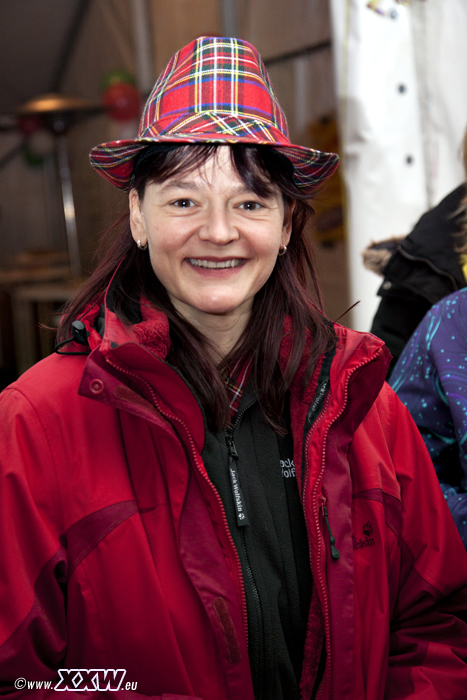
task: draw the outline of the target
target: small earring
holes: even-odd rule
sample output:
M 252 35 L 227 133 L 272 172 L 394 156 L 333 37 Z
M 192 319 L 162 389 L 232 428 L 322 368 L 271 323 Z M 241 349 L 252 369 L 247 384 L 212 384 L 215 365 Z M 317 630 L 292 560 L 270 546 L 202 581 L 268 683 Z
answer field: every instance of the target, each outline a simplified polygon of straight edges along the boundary
M 287 251 L 287 247 L 288 246 L 284 245 L 279 249 L 279 251 L 278 255 L 281 256 L 285 255 Z
M 137 244 L 138 249 L 144 251 L 148 248 L 148 244 L 147 243 L 143 245 L 142 246 L 141 241 L 142 240 L 138 239 Z

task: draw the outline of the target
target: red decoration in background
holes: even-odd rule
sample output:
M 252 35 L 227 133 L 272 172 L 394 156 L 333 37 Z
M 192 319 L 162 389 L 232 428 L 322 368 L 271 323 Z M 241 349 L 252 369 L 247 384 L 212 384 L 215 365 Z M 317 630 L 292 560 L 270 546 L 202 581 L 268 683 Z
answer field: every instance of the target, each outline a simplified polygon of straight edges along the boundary
M 42 128 L 43 125 L 41 117 L 36 115 L 21 115 L 17 117 L 17 126 L 21 133 L 25 136 L 29 136 L 33 134 L 37 131 Z
M 135 119 L 139 116 L 141 109 L 141 102 L 139 92 L 135 85 L 127 82 L 116 82 L 109 85 L 102 94 L 102 103 L 110 117 L 118 121 L 127 121 Z

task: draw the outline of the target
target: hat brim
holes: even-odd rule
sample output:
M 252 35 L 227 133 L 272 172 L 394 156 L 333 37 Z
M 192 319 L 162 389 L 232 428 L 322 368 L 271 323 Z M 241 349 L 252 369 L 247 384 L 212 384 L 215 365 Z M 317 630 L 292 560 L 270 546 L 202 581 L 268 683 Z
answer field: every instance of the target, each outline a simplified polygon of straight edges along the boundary
M 339 159 L 338 154 L 325 152 L 302 146 L 293 145 L 285 141 L 260 140 L 256 137 L 236 137 L 229 134 L 198 134 L 190 138 L 185 134 L 179 136 L 175 134 L 153 136 L 149 137 L 114 141 L 101 144 L 92 149 L 89 156 L 91 165 L 99 174 L 115 186 L 124 191 L 131 189 L 134 158 L 144 148 L 155 143 L 214 143 L 227 145 L 241 143 L 256 145 L 266 145 L 272 148 L 277 149 L 291 161 L 294 167 L 294 180 L 299 189 L 306 194 L 310 194 L 334 173 L 338 165 Z

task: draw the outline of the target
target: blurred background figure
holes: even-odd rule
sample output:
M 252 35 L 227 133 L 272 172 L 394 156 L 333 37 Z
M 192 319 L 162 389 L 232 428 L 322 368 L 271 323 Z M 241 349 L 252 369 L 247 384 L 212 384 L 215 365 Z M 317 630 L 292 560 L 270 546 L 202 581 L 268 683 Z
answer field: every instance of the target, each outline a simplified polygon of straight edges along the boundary
M 393 357 L 391 371 L 410 337 L 431 306 L 446 296 L 466 286 L 467 218 L 467 184 L 462 183 L 435 207 L 423 215 L 407 237 L 395 237 L 370 245 L 364 252 L 364 266 L 385 277 L 377 294 L 382 297 L 370 330 L 385 342 Z M 463 143 L 464 167 L 467 173 L 466 153 L 467 131 Z
M 467 549 L 467 288 L 448 296 L 430 309 L 405 348 L 393 372 L 390 383 L 411 414 L 420 431 L 435 466 L 442 489 L 464 544 Z

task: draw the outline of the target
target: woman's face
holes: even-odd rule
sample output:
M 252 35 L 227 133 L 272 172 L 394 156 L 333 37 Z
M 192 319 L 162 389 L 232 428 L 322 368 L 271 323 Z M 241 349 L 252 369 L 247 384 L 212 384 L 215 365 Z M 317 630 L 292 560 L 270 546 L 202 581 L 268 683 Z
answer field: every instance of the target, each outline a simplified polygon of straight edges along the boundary
M 191 172 L 179 174 L 161 183 L 147 185 L 143 200 L 139 200 L 136 190 L 130 191 L 130 219 L 133 238 L 143 245 L 147 242 L 152 266 L 157 276 L 166 289 L 174 306 L 184 318 L 198 326 L 215 316 L 225 316 L 249 318 L 254 297 L 268 279 L 274 267 L 280 248 L 290 241 L 291 222 L 284 222 L 284 207 L 282 195 L 277 187 L 269 198 L 260 197 L 247 189 L 232 165 L 229 146 L 223 146 L 201 167 Z

